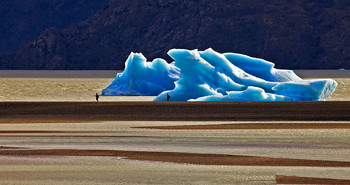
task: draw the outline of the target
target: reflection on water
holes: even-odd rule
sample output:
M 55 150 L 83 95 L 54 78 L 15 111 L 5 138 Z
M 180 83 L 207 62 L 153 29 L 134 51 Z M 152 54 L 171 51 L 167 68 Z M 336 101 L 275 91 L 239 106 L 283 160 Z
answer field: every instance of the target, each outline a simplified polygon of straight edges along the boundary
M 116 71 L 38 71 L 0 71 L 0 101 L 95 101 L 95 93 L 101 93 L 102 89 L 106 88 L 114 79 Z M 301 76 L 311 77 L 313 75 L 319 78 L 321 74 L 325 74 L 328 76 L 333 75 L 337 77 L 342 76 L 347 78 L 334 78 L 339 84 L 336 90 L 328 100 L 337 101 L 346 100 L 350 100 L 350 78 L 346 77 L 347 71 L 341 71 L 337 73 L 337 71 L 331 71 L 331 73 L 316 71 L 317 72 L 299 71 Z M 155 97 L 123 96 L 101 96 L 99 101 L 152 101 Z

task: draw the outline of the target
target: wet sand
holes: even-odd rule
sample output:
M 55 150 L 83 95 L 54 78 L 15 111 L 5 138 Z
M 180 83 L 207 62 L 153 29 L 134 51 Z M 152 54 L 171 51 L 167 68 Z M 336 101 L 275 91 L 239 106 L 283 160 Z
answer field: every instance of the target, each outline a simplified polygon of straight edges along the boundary
M 54 157 L 97 157 L 102 158 L 113 157 L 117 160 L 143 161 L 167 163 L 210 166 L 278 168 L 299 168 L 310 167 L 319 169 L 336 168 L 350 168 L 350 161 L 347 157 L 341 158 L 348 150 L 347 132 L 350 128 L 350 102 L 344 101 L 332 102 L 327 102 L 0 102 L 0 146 L 0 157 L 14 157 L 19 160 L 45 156 Z M 270 175 L 276 175 L 275 182 L 284 184 L 320 183 L 348 183 L 350 179 L 339 179 L 283 175 L 278 175 L 269 171 Z M 256 151 L 250 155 L 229 154 L 215 153 L 223 149 L 231 149 L 234 153 L 240 150 Z M 194 146 L 201 151 L 209 149 L 208 153 L 190 152 L 169 152 L 179 149 L 187 150 Z M 330 153 L 335 155 L 323 160 L 315 159 L 310 152 L 320 152 L 319 158 L 324 158 Z M 278 151 L 283 157 L 269 157 L 269 152 Z M 297 157 L 290 156 L 283 156 L 283 152 L 294 151 Z M 238 134 L 243 131 L 250 132 L 252 137 Z M 136 123 L 130 121 L 148 122 L 146 124 Z M 39 171 L 31 172 L 35 175 L 42 173 Z M 322 141 L 326 136 L 331 139 Z M 100 145 L 109 149 L 100 149 Z M 276 130 L 280 135 L 273 134 Z M 221 123 L 210 124 L 216 121 Z M 125 146 L 125 150 L 119 149 Z M 19 171 L 18 176 L 23 172 Z M 345 136 L 335 134 L 340 133 Z
M 188 125 L 166 126 L 160 126 L 140 127 L 136 127 L 134 128 L 156 129 L 174 129 L 172 130 L 182 129 L 186 130 L 187 129 L 191 130 L 204 129 L 208 130 L 213 129 L 350 129 L 350 123 L 301 123 L 295 122 L 297 123 L 256 123 L 234 124 L 225 124 L 203 125 Z
M 184 153 L 172 152 L 153 152 L 131 151 L 103 150 L 83 150 L 63 149 L 41 150 L 14 150 L 0 150 L 0 155 L 28 156 L 33 155 L 67 156 L 91 156 L 118 157 L 122 157 L 126 159 L 148 161 L 168 162 L 189 164 L 206 165 L 216 165 L 239 166 L 286 166 L 331 167 L 350 167 L 350 162 L 334 161 L 311 160 L 295 159 L 279 158 L 275 158 L 252 156 L 229 155 L 211 154 Z
M 350 121 L 350 101 L 325 101 L 323 102 L 0 102 L 0 123 L 12 123 L 49 122 L 80 122 L 103 121 L 115 121 L 119 120 L 132 121 L 138 120 L 141 121 L 192 121 L 229 121 L 252 120 L 256 121 L 271 120 L 277 120 L 296 121 L 300 120 L 311 121 Z
M 350 184 L 350 180 L 335 179 L 327 178 L 318 178 L 306 177 L 294 176 L 276 175 L 276 183 L 279 184 Z

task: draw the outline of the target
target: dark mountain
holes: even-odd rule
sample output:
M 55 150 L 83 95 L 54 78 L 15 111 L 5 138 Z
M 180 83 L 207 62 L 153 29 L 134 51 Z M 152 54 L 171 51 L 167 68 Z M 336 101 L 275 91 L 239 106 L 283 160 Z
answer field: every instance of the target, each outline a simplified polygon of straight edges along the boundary
M 277 68 L 306 69 L 327 69 L 350 68 L 350 1 L 346 0 L 263 0 L 228 0 L 224 1 L 202 0 L 111 0 L 108 6 L 82 22 L 63 30 L 52 28 L 45 30 L 38 38 L 24 43 L 18 51 L 11 55 L 1 59 L 0 63 L 1 69 L 123 69 L 125 60 L 131 51 L 141 52 L 150 60 L 161 57 L 171 61 L 165 52 L 172 48 L 205 49 L 211 47 L 215 50 L 221 52 L 232 51 L 266 59 L 276 63 Z
M 0 20 L 1 24 L 0 29 L 0 56 L 3 56 L 18 49 L 23 41 L 35 38 L 48 27 L 55 27 L 59 29 L 67 28 L 73 24 L 79 23 L 94 13 L 108 4 L 108 0 L 30 0 L 1 0 L 0 5 Z

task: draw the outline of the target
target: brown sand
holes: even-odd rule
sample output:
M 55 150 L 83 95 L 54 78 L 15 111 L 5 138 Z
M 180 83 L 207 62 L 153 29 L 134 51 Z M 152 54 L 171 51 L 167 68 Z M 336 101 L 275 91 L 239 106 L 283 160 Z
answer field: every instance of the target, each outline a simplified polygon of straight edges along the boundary
M 64 123 L 125 120 L 130 121 L 191 121 L 274 121 L 350 121 L 350 101 L 338 102 L 324 101 L 326 102 L 0 102 L 0 123 Z M 232 165 L 255 166 L 298 166 L 321 167 L 350 167 L 350 162 L 314 160 L 296 159 L 276 158 L 252 156 L 182 153 L 158 152 L 126 151 L 100 150 L 73 150 L 69 149 L 35 150 L 29 150 L 7 147 L 0 147 L 0 155 L 9 155 L 28 156 L 35 155 L 66 156 L 112 156 L 125 157 L 126 159 L 206 165 Z M 349 129 L 349 123 L 267 123 L 257 124 L 253 123 L 239 124 L 166 126 L 162 127 L 142 127 L 146 128 L 171 129 L 334 129 Z M 334 182 L 342 184 L 349 184 L 348 181 L 339 180 L 298 177 L 276 176 L 277 183 L 307 184 L 308 182 L 334 184 Z M 20 131 L 13 131 L 9 130 L 0 132 L 6 134 L 16 133 L 22 135 L 29 134 L 33 137 L 47 137 L 42 134 L 55 134 L 55 138 L 61 134 L 74 134 L 83 132 L 67 131 L 42 131 L 38 130 Z
M 0 150 L 3 149 L 22 149 L 22 147 L 10 147 L 4 146 L 0 146 Z
M 219 124 L 197 125 L 187 125 L 165 126 L 159 126 L 137 127 L 132 127 L 135 128 L 156 129 L 187 129 L 191 130 L 200 129 L 350 129 L 350 123 L 245 123 L 243 124 Z
M 311 160 L 301 159 L 274 158 L 266 157 L 233 155 L 211 154 L 182 153 L 168 152 L 155 152 L 133 151 L 100 150 L 85 150 L 63 149 L 53 149 L 51 150 L 0 150 L 0 155 L 13 155 L 17 156 L 40 155 L 65 156 L 114 156 L 123 157 L 127 159 L 153 161 L 168 162 L 192 164 L 205 165 L 231 165 L 254 166 L 298 166 L 321 167 L 350 167 L 350 162 L 336 161 Z
M 0 135 L 0 138 L 8 138 L 13 137 L 11 138 L 22 137 L 26 137 L 30 138 L 31 137 L 42 137 L 49 138 L 47 137 L 56 138 L 69 138 L 67 137 L 74 138 L 81 138 L 85 137 L 87 138 L 91 137 L 100 138 L 122 138 L 131 137 L 135 138 L 140 137 L 144 138 L 144 136 L 125 136 L 107 135 L 84 135 L 65 135 L 67 134 L 59 135 L 55 135 L 51 134 L 47 135 L 41 135 L 37 134 L 35 135 L 31 134 L 29 135 L 23 134 L 9 135 L 5 134 L 7 135 Z
M 23 119 L 18 116 L 18 117 L 14 119 L 13 118 L 7 119 L 9 120 L 3 119 L 0 120 L 0 124 L 9 124 L 13 123 L 17 124 L 17 123 L 21 124 L 28 123 L 28 124 L 33 123 L 87 123 L 92 122 L 94 121 L 80 119 L 80 120 L 75 119 L 71 120 L 61 119 L 61 120 L 58 118 L 53 119 L 53 118 L 48 119 L 48 118 L 30 119 Z
M 48 133 L 52 134 L 57 133 L 88 133 L 108 133 L 105 131 L 57 131 L 51 130 L 53 131 L 47 130 L 0 130 L 0 134 L 20 134 L 31 133 L 29 134 L 37 133 L 48 134 Z M 112 132 L 107 132 L 110 133 Z M 13 135 L 16 136 L 18 135 Z
M 193 120 L 200 121 L 223 121 L 252 120 L 256 121 L 263 120 L 286 120 L 291 121 L 296 120 L 315 121 L 319 120 L 326 121 L 350 121 L 350 101 L 324 101 L 320 102 L 0 102 L 0 122 L 5 123 L 25 123 L 34 121 L 37 122 L 67 122 L 129 120 L 169 121 Z
M 277 184 L 350 184 L 350 180 L 333 179 L 323 178 L 302 177 L 295 176 L 276 175 L 276 180 Z

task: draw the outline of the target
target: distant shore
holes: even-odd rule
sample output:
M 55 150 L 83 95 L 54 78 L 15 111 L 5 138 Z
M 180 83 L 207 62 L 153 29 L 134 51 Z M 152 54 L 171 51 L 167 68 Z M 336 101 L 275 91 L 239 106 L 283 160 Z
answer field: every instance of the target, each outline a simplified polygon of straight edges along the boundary
M 294 70 L 295 73 L 302 78 L 350 78 L 350 70 Z
M 115 78 L 116 74 L 124 71 L 122 70 L 0 70 L 0 78 Z M 292 70 L 302 78 L 350 78 L 350 70 Z
M 0 70 L 0 78 L 115 78 L 116 74 L 121 72 L 124 70 Z
M 101 121 L 116 121 L 120 120 L 131 121 L 223 121 L 317 121 L 350 121 L 350 101 L 318 101 L 314 102 L 0 102 L 0 122 L 4 123 L 11 122 L 17 123 L 40 122 L 78 122 Z

